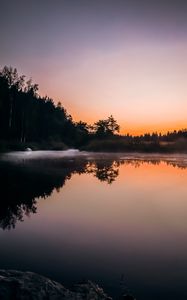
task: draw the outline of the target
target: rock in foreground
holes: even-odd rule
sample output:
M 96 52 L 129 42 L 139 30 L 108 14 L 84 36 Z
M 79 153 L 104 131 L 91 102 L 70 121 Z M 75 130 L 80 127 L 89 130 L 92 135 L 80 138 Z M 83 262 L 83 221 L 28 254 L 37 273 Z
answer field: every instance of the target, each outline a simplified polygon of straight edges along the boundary
M 3 300 L 59 300 L 63 299 L 68 300 L 101 300 L 112 299 L 105 294 L 104 291 L 95 284 L 90 281 L 83 283 L 77 284 L 73 286 L 72 290 L 69 290 L 59 283 L 56 282 L 37 274 L 30 272 L 24 272 L 12 270 L 0 270 L 0 299 Z

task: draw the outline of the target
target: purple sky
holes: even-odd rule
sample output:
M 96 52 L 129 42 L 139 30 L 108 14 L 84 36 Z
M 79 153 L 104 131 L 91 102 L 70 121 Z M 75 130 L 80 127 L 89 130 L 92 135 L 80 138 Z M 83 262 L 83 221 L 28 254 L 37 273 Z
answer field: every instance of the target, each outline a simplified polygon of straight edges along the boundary
M 40 94 L 46 94 L 56 101 L 61 101 L 75 120 L 81 119 L 91 123 L 100 118 L 105 118 L 112 113 L 120 124 L 123 132 L 137 133 L 155 130 L 171 130 L 175 128 L 187 127 L 187 20 L 187 1 L 115 0 L 85 0 L 23 1 L 19 0 L 9 1 L 1 0 L 0 15 L 0 66 L 9 65 L 16 67 L 20 73 L 32 78 L 40 87 Z

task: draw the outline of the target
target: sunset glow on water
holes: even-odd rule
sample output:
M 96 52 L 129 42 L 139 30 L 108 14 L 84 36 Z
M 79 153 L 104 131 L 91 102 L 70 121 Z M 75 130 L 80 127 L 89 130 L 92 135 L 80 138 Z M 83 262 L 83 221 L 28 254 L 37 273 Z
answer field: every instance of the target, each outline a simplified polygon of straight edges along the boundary
M 132 158 L 127 156 L 119 155 L 115 159 L 107 155 L 106 159 L 102 156 L 96 159 L 88 153 L 88 160 L 85 164 L 79 163 L 79 168 L 70 158 L 65 170 L 63 162 L 52 169 L 50 174 L 51 180 L 54 176 L 54 189 L 50 195 L 36 198 L 36 213 L 30 212 L 30 217 L 23 215 L 23 222 L 16 220 L 15 229 L 0 231 L 1 245 L 1 254 L 0 263 L 2 268 L 9 268 L 34 271 L 67 284 L 85 278 L 95 281 L 105 288 L 108 293 L 114 296 L 121 294 L 120 279 L 123 273 L 126 287 L 140 300 L 153 299 L 185 299 L 187 292 L 185 279 L 187 275 L 187 238 L 186 233 L 187 221 L 186 217 L 187 207 L 187 186 L 187 168 L 185 155 L 159 158 L 159 156 L 147 158 L 140 155 Z M 61 187 L 55 189 L 55 182 L 59 181 L 58 177 L 68 172 L 69 163 L 72 171 L 71 178 Z M 43 194 L 49 190 L 50 186 L 44 171 L 40 171 L 40 187 L 43 181 Z M 25 168 L 32 168 L 32 163 L 25 160 Z M 28 190 L 24 200 L 29 201 L 30 196 Z M 20 195 L 25 193 L 24 185 Z M 31 169 L 33 173 L 38 163 Z M 33 184 L 33 191 L 38 190 Z M 9 190 L 13 184 L 9 182 Z M 5 222 L 1 218 L 1 225 Z M 26 183 L 29 173 L 25 178 Z

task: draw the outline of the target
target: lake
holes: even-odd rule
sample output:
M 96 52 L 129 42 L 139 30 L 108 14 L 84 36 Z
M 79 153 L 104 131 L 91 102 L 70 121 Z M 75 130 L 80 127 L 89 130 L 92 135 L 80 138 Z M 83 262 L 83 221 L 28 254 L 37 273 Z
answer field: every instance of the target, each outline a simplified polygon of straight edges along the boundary
M 52 151 L 21 152 L 1 154 L 0 159 L 0 178 L 1 182 L 0 211 L 0 268 L 33 271 L 61 282 L 66 286 L 83 279 L 89 279 L 99 284 L 107 293 L 115 298 L 125 291 L 132 293 L 138 300 L 187 299 L 187 155 L 181 155 L 111 154 L 95 154 L 71 150 L 58 152 Z

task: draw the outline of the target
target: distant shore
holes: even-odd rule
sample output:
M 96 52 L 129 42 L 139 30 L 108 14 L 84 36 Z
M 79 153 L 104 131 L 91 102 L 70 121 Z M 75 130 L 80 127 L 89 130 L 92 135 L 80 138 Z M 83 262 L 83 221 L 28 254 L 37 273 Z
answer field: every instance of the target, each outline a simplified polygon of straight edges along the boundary
M 122 139 L 96 139 L 80 147 L 75 148 L 81 151 L 96 152 L 110 152 L 114 153 L 124 152 L 128 152 L 153 153 L 187 153 L 187 140 L 178 140 L 174 142 L 143 142 L 139 143 L 133 142 L 127 142 Z M 40 150 L 54 150 L 58 151 L 67 150 L 73 148 L 68 146 L 62 142 L 43 142 L 39 143 L 33 142 L 27 142 L 23 143 L 12 141 L 0 141 L 0 152 L 19 151 L 24 151 L 29 150 L 33 151 Z

